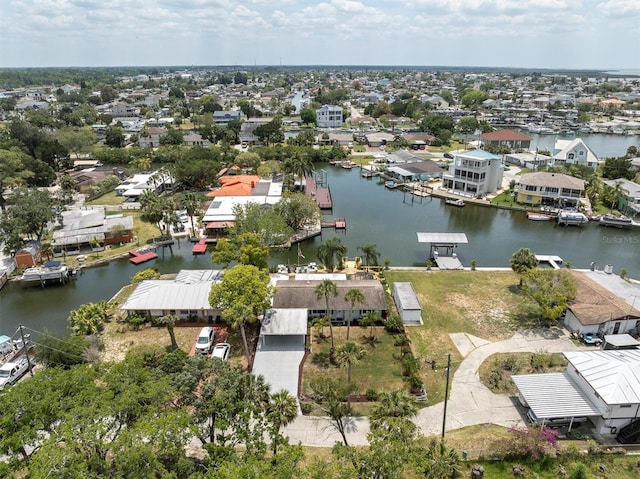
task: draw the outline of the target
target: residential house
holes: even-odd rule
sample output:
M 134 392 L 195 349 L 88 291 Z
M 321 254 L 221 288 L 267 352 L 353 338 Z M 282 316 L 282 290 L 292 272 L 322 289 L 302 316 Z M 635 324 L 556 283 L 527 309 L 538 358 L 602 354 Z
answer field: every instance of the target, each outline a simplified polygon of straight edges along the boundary
M 170 314 L 176 315 L 180 321 L 205 321 L 209 323 L 221 321 L 221 314 L 219 310 L 211 306 L 209 302 L 209 295 L 212 285 L 222 280 L 222 273 L 217 270 L 181 270 L 173 280 L 145 280 L 140 283 L 122 305 L 120 309 L 124 311 L 129 315 L 140 314 L 150 318 L 158 318 Z
M 366 141 L 369 147 L 376 147 L 385 146 L 390 143 L 395 139 L 395 135 L 385 132 L 375 132 L 365 135 Z
M 338 128 L 342 126 L 343 120 L 343 111 L 341 106 L 331 105 L 323 105 L 322 107 L 316 110 L 316 126 L 321 127 Z
M 595 169 L 598 165 L 599 161 L 597 156 L 593 152 L 584 142 L 581 138 L 576 138 L 572 140 L 568 140 L 558 139 L 555 145 L 555 152 L 552 156 L 551 161 L 553 165 L 561 165 L 572 164 L 588 166 Z
M 126 103 L 120 102 L 114 104 L 111 109 L 111 115 L 114 117 L 135 117 L 139 116 L 139 109 L 136 107 Z
M 273 300 L 273 307 L 277 309 L 306 308 L 308 312 L 308 319 L 329 315 L 333 324 L 344 325 L 349 321 L 353 321 L 358 319 L 369 312 L 377 312 L 386 318 L 387 310 L 382 284 L 376 280 L 338 280 L 334 281 L 338 292 L 337 296 L 329 298 L 329 305 L 330 311 L 327 311 L 325 299 L 317 297 L 315 290 L 317 286 L 321 284 L 321 280 L 281 280 L 276 282 L 276 290 Z M 359 289 L 365 297 L 364 303 L 352 305 L 345 298 L 346 293 L 352 289 Z
M 476 150 L 455 154 L 453 164 L 449 167 L 449 171 L 443 175 L 443 187 L 457 193 L 469 196 L 481 197 L 487 194 L 494 193 L 501 188 L 503 175 L 503 168 L 501 157 L 477 148 Z
M 436 142 L 436 137 L 428 133 L 424 132 L 416 132 L 412 133 L 403 133 L 402 136 L 410 145 L 411 149 L 416 150 L 425 150 L 427 145 L 432 145 Z
M 401 150 L 387 155 L 387 161 L 394 165 L 387 167 L 385 172 L 390 177 L 402 183 L 425 181 L 436 178 L 440 179 L 445 170 L 434 161 L 429 159 L 425 160 L 420 159 L 412 155 L 407 150 Z
M 592 279 L 583 272 L 571 271 L 577 288 L 576 297 L 570 303 L 564 317 L 564 325 L 571 330 L 583 334 L 597 334 L 601 335 L 610 334 L 640 333 L 640 312 L 626 301 Z
M 26 268 L 34 266 L 41 262 L 43 253 L 41 243 L 35 240 L 30 240 L 22 248 L 15 253 L 15 262 L 17 266 Z
M 165 135 L 166 135 L 168 131 L 167 128 L 161 127 L 155 127 L 145 126 L 139 135 L 138 140 L 139 146 L 142 148 L 156 148 L 160 146 L 160 138 Z
M 60 226 L 54 230 L 51 244 L 54 257 L 67 255 L 86 254 L 96 251 L 102 251 L 110 245 L 132 242 L 134 235 L 133 229 L 134 225 L 133 218 L 122 214 L 106 215 L 103 207 L 95 207 L 90 209 L 70 210 L 62 212 L 62 221 Z
M 174 179 L 167 175 L 160 175 L 158 171 L 136 174 L 115 187 L 116 196 L 124 196 L 130 201 L 138 200 L 141 195 L 147 190 L 156 191 L 154 192 L 160 193 L 171 187 Z
M 506 129 L 501 130 L 496 130 L 492 132 L 482 134 L 481 137 L 482 142 L 486 145 L 497 146 L 505 146 L 513 150 L 527 150 L 530 148 L 531 138 L 520 133 Z
M 583 196 L 585 188 L 583 180 L 567 175 L 558 173 L 540 172 L 534 172 L 521 175 L 514 189 L 516 196 L 516 201 L 520 203 L 534 205 L 551 205 L 559 207 L 573 207 L 577 206 Z
M 223 126 L 227 125 L 231 121 L 240 121 L 242 117 L 242 111 L 238 110 L 226 111 L 221 110 L 213 112 L 213 119 L 215 124 Z
M 536 152 L 537 153 L 509 153 L 504 155 L 503 158 L 505 164 L 511 164 L 525 167 L 532 170 L 536 170 L 540 167 L 543 167 L 550 163 L 550 156 L 540 154 Z
M 632 218 L 638 218 L 640 215 L 640 185 L 624 178 L 613 180 L 608 180 L 602 181 L 606 186 L 618 190 L 617 209 L 626 215 Z
M 196 133 L 191 133 L 183 136 L 183 145 L 189 147 L 198 146 L 207 147 L 211 146 L 211 142 L 207 138 L 203 138 L 200 134 Z
M 526 404 L 538 420 L 552 423 L 558 418 L 567 419 L 570 426 L 573 421 L 589 418 L 600 435 L 615 436 L 626 426 L 632 423 L 637 423 L 640 416 L 640 350 L 599 350 L 595 351 L 575 351 L 563 353 L 568 362 L 567 371 L 560 373 L 517 375 L 511 376 L 518 389 L 521 403 Z

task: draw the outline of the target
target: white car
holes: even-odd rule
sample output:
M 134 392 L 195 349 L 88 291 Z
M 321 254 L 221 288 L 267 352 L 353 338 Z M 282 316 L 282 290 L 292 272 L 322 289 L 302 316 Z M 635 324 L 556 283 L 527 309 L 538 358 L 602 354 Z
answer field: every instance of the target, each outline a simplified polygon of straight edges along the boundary
M 200 332 L 197 339 L 195 348 L 196 352 L 203 354 L 209 354 L 212 349 L 215 336 L 215 331 L 213 327 L 203 327 Z
M 212 355 L 213 358 L 218 358 L 223 361 L 227 361 L 229 357 L 231 345 L 228 343 L 219 343 L 214 347 Z
M 28 370 L 28 363 L 26 359 L 21 359 L 14 362 L 8 362 L 4 364 L 0 367 L 0 390 L 3 390 L 5 386 L 13 384 L 19 380 Z

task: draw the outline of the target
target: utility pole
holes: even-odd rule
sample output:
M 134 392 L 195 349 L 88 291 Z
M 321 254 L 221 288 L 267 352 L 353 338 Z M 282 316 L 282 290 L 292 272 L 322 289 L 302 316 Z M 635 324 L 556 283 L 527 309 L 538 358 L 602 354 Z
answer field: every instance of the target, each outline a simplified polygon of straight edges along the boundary
M 449 388 L 449 384 L 451 364 L 451 354 L 449 353 L 447 358 L 446 379 L 446 384 L 444 400 L 444 406 L 441 437 L 443 441 L 445 437 L 445 429 L 446 419 L 447 407 Z
M 25 337 L 23 331 L 23 327 L 20 323 L 19 328 L 21 338 L 23 345 L 23 350 L 25 354 L 27 361 L 29 373 L 30 373 L 31 377 L 33 377 L 32 365 L 31 364 L 29 356 L 29 353 L 25 339 Z

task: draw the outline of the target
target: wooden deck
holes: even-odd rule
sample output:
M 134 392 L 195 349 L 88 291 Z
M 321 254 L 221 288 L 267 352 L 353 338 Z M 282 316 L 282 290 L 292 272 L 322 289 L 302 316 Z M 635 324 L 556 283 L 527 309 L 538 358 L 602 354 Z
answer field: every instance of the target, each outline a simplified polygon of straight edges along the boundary
M 306 177 L 306 185 L 305 190 L 306 194 L 315 200 L 318 205 L 320 209 L 333 209 L 332 200 L 330 190 L 327 186 L 327 188 L 318 187 L 316 182 L 313 177 Z
M 195 244 L 192 249 L 192 254 L 194 255 L 203 254 L 206 252 L 207 246 L 207 242 L 206 244 L 207 239 L 206 237 L 199 239 L 198 243 Z
M 140 264 L 144 262 L 149 261 L 158 257 L 158 256 L 154 251 L 141 252 L 133 250 L 128 253 L 132 256 L 129 260 L 133 264 Z
M 347 226 L 346 219 L 342 218 L 340 219 L 336 219 L 332 221 L 328 221 L 324 222 L 321 223 L 321 228 L 325 228 L 346 229 Z

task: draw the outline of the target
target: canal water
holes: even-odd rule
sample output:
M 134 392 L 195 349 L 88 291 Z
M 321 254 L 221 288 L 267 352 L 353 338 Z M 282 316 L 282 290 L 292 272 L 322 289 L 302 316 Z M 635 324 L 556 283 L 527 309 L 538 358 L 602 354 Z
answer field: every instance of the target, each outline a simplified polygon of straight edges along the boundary
M 588 268 L 593 261 L 601 269 L 610 263 L 616 272 L 625 267 L 631 277 L 640 278 L 640 228 L 625 230 L 606 228 L 591 224 L 581 227 L 561 227 L 552 222 L 532 222 L 521 212 L 470 205 L 461 208 L 445 205 L 442 199 L 416 197 L 398 190 L 389 190 L 376 179 L 362 179 L 359 169 L 346 170 L 341 168 L 325 165 L 335 209 L 326 218 L 346 218 L 348 228 L 344 231 L 324 229 L 322 235 L 301 244 L 303 262 L 316 261 L 315 254 L 320 243 L 335 236 L 347 246 L 347 255 L 351 257 L 359 255 L 357 247 L 367 243 L 375 243 L 381 254 L 380 261 L 389 258 L 392 266 L 424 266 L 430 246 L 417 243 L 417 232 L 447 232 L 466 233 L 469 244 L 459 246 L 456 252 L 466 267 L 475 259 L 480 267 L 508 267 L 510 257 L 518 248 L 527 247 L 539 254 L 558 255 L 577 268 Z M 190 243 L 183 241 L 171 249 L 158 250 L 159 259 L 136 267 L 125 259 L 85 270 L 76 281 L 61 287 L 25 288 L 14 282 L 7 284 L 0 293 L 0 334 L 12 335 L 20 323 L 36 331 L 65 332 L 68 312 L 84 303 L 110 299 L 138 271 L 147 267 L 157 267 L 161 273 L 176 272 L 180 269 L 204 269 L 213 267 L 209 255 L 192 256 Z M 296 247 L 274 254 L 270 260 L 271 264 L 297 263 L 298 251 Z

